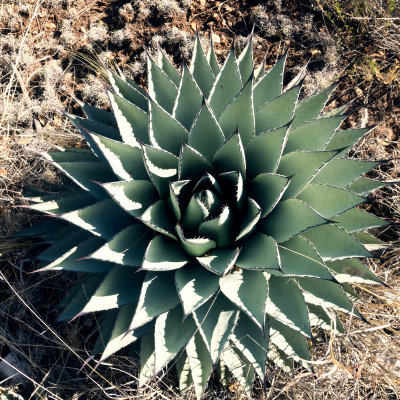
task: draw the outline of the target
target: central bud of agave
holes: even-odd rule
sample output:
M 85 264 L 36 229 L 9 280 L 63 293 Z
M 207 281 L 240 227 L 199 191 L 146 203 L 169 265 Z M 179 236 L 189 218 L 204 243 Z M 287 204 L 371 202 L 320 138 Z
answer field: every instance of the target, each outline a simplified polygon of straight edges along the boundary
M 324 114 L 323 109 L 335 85 L 299 102 L 300 82 L 283 91 L 282 81 L 286 54 L 265 74 L 265 61 L 254 71 L 251 39 L 237 60 L 232 47 L 220 70 L 212 45 L 206 57 L 197 35 L 189 69 L 184 61 L 180 75 L 160 49 L 158 64 L 148 55 L 148 92 L 125 76 L 107 70 L 110 87 L 108 91 L 113 113 L 79 102 L 88 119 L 67 114 L 86 139 L 90 149 L 67 149 L 61 152 L 48 152 L 43 155 L 64 173 L 63 184 L 49 186 L 51 193 L 31 189 L 25 194 L 28 200 L 36 202 L 29 208 L 59 217 L 42 221 L 19 235 L 36 235 L 53 245 L 39 255 L 41 271 L 70 270 L 83 273 L 78 283 L 61 304 L 65 308 L 58 320 L 67 320 L 89 313 L 98 313 L 99 338 L 91 354 L 103 353 L 100 362 L 127 345 L 131 346 L 132 355 L 140 358 L 139 385 L 143 386 L 166 366 L 176 363 L 181 391 L 194 382 L 197 396 L 201 397 L 211 373 L 216 367 L 223 382 L 229 370 L 250 394 L 255 373 L 264 381 L 267 357 L 286 371 L 292 371 L 293 359 L 307 367 L 310 359 L 307 340 L 312 338 L 311 326 L 329 329 L 334 310 L 361 317 L 350 300 L 358 299 L 348 283 L 380 283 L 377 279 L 357 258 L 374 256 L 369 252 L 384 245 L 363 230 L 390 224 L 355 207 L 366 201 L 364 196 L 385 184 L 361 176 L 379 163 L 346 158 L 347 151 L 370 128 L 338 131 L 346 105 Z M 337 320 L 337 331 L 343 331 Z

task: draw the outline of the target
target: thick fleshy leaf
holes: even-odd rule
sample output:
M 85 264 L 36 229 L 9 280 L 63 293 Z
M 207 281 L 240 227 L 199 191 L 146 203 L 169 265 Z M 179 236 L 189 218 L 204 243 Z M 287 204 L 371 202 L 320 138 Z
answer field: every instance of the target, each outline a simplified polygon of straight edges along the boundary
M 385 243 L 380 240 L 369 233 L 361 231 L 362 232 L 359 232 L 353 233 L 353 237 L 355 238 L 369 251 L 379 250 L 391 247 L 391 243 Z
M 206 256 L 201 257 L 197 257 L 197 259 L 201 265 L 207 269 L 215 274 L 224 276 L 231 270 L 235 263 L 239 254 L 240 250 L 237 248 L 219 248 L 214 250 L 213 250 Z
M 281 95 L 282 91 L 284 70 L 287 54 L 287 50 L 276 64 L 258 81 L 254 89 L 254 106 L 256 111 L 265 104 L 270 102 L 276 98 Z
M 149 137 L 148 133 L 149 121 L 147 111 L 148 105 L 148 101 L 146 98 L 146 111 L 138 107 L 126 100 L 110 92 L 108 92 L 111 104 L 118 124 L 119 132 L 124 142 L 134 147 L 139 147 L 141 142 L 149 145 Z
M 83 161 L 99 161 L 95 154 L 90 151 L 90 153 L 86 152 L 74 151 L 54 151 L 52 152 L 41 152 L 40 154 L 46 159 L 50 161 L 63 162 L 68 161 L 66 162 Z
M 218 61 L 216 56 L 212 38 L 212 32 L 211 30 L 210 39 L 210 44 L 206 57 L 215 78 L 219 73 L 220 69 Z
M 336 334 L 344 334 L 344 329 L 339 319 L 335 314 L 334 316 L 336 321 L 332 321 L 330 317 L 321 306 L 319 306 L 312 304 L 307 304 L 309 312 L 310 325 L 313 327 L 321 328 L 329 332 L 332 328 L 333 332 L 336 324 Z
M 312 227 L 328 223 L 327 220 L 317 213 L 304 203 L 295 199 L 290 199 L 280 202 L 268 216 L 260 221 L 259 226 L 259 230 L 269 236 L 271 236 L 279 243 L 288 240 Z
M 242 51 L 237 61 L 239 68 L 240 73 L 242 82 L 244 83 L 248 81 L 253 72 L 254 67 L 253 60 L 253 56 L 252 41 L 253 35 L 251 34 L 245 47 Z
M 323 279 L 332 280 L 332 276 L 313 246 L 306 239 L 299 235 L 292 239 L 278 246 L 282 271 L 288 276 L 306 276 L 315 277 Z
M 143 386 L 154 377 L 155 373 L 155 343 L 154 339 L 155 333 L 155 328 L 151 328 L 141 339 L 140 357 L 139 384 L 139 388 Z
M 102 313 L 104 316 L 103 320 L 100 320 L 101 317 L 96 321 L 100 328 L 99 336 L 93 348 L 91 353 L 91 357 L 92 357 L 103 351 L 107 345 L 109 341 L 116 321 L 118 316 L 118 309 L 112 309 Z
M 313 228 L 304 233 L 303 235 L 312 242 L 318 252 L 324 261 L 331 261 L 348 258 L 359 257 L 373 257 L 373 255 L 368 251 L 350 234 L 341 228 L 335 225 L 330 224 Z
M 242 87 L 242 84 L 239 70 L 236 61 L 234 51 L 234 44 L 233 42 L 230 51 L 221 69 L 215 79 L 212 89 L 208 98 L 208 102 L 216 117 L 218 118 L 222 112 L 233 99 L 238 94 Z
M 145 276 L 145 272 L 137 272 L 137 270 L 131 267 L 117 264 L 113 268 L 108 274 L 95 293 L 89 298 L 88 302 L 79 315 L 81 315 L 92 312 L 96 312 L 120 307 L 138 300 L 143 281 Z
M 348 130 L 336 131 L 327 145 L 326 144 L 325 150 L 333 150 L 335 149 L 346 148 L 336 156 L 339 158 L 345 156 L 353 145 L 364 135 L 372 128 L 366 128 L 362 129 L 358 129 Z
M 147 54 L 148 86 L 149 96 L 161 107 L 169 113 L 172 113 L 173 106 L 177 95 L 178 90 L 176 85 L 172 81 L 168 75 L 159 67 L 156 64 L 152 58 Z
M 310 152 L 301 151 L 297 152 L 294 152 L 284 155 L 281 159 L 276 173 L 288 176 L 295 175 L 291 178 L 290 185 L 281 198 L 285 200 L 292 197 L 296 197 L 322 168 L 326 168 L 326 164 L 337 154 L 337 151 L 332 151 Z
M 370 284 L 381 284 L 381 281 L 374 275 L 372 271 L 362 263 L 359 259 L 354 258 L 352 259 L 338 260 L 326 263 L 327 266 L 331 271 L 335 277 L 335 279 L 339 282 Z
M 224 141 L 225 139 L 224 135 L 213 113 L 206 102 L 203 99 L 203 103 L 191 128 L 188 141 L 189 145 L 201 153 L 206 159 L 211 160 L 215 152 Z
M 225 195 L 224 191 L 216 180 L 213 176 L 207 173 L 197 182 L 192 191 L 192 193 L 199 192 L 202 190 L 210 189 L 212 191 L 218 194 Z
M 52 164 L 58 168 L 63 172 L 77 184 L 84 189 L 96 197 L 101 200 L 109 199 L 109 196 L 103 188 L 95 182 L 106 182 L 115 181 L 118 179 L 108 164 L 99 162 L 53 162 Z
M 143 262 L 142 269 L 152 271 L 165 271 L 179 269 L 191 261 L 190 257 L 185 253 L 177 242 L 162 235 L 157 235 L 149 244 L 144 257 Z
M 170 213 L 166 203 L 162 200 L 158 200 L 145 211 L 141 216 L 137 218 L 150 228 L 172 239 L 177 240 L 174 231 L 174 227 L 175 223 L 171 214 Z
M 224 142 L 217 150 L 214 155 L 212 159 L 212 163 L 214 166 L 217 173 L 222 173 L 234 171 L 239 171 L 245 180 L 246 174 L 246 163 L 244 151 L 242 142 L 238 130 L 227 138 Z
M 335 221 L 342 216 L 336 216 L 356 206 L 365 202 L 365 198 L 343 189 L 340 189 L 333 186 L 317 184 L 309 184 L 297 197 L 298 199 L 303 201 L 316 211 L 326 218 L 333 218 L 335 215 Z
M 266 52 L 262 61 L 259 65 L 255 70 L 254 73 L 255 81 L 257 82 L 265 75 L 266 59 L 267 54 Z
M 81 229 L 78 229 L 65 237 L 55 244 L 48 248 L 43 252 L 39 254 L 36 258 L 42 260 L 56 260 L 72 248 L 78 245 L 92 236 L 89 232 Z
M 145 96 L 146 96 L 146 91 L 133 80 L 131 79 L 127 76 L 120 70 L 118 69 L 119 74 L 122 80 L 127 83 L 135 89 Z
M 247 168 L 247 175 L 249 179 L 253 179 L 261 173 L 275 173 L 278 167 L 279 163 L 287 136 L 290 129 L 290 123 L 279 128 L 260 134 L 247 143 L 245 147 L 245 153 Z
M 106 138 L 105 137 L 88 133 L 96 144 L 104 156 L 117 177 L 121 180 L 128 181 L 132 179 L 146 180 L 150 180 L 143 162 L 142 152 L 140 148 L 134 147 L 128 144 Z
M 177 156 L 179 155 L 182 142 L 187 143 L 188 139 L 188 132 L 180 122 L 179 122 L 156 103 L 149 98 L 149 133 L 150 143 L 156 148 L 165 150 Z
M 278 203 L 289 184 L 290 178 L 280 175 L 267 173 L 263 173 L 254 178 L 248 185 L 248 189 L 249 195 L 255 200 L 262 210 L 261 218 L 264 218 L 276 205 Z
M 297 85 L 272 101 L 259 108 L 255 107 L 255 131 L 256 135 L 284 125 L 291 121 L 293 117 L 294 108 L 297 100 L 300 89 L 300 85 Z M 254 90 L 254 98 L 256 98 L 256 89 L 260 85 L 261 81 Z
M 143 146 L 142 149 L 144 162 L 149 176 L 150 176 L 162 199 L 168 198 L 169 194 L 169 182 L 177 180 L 179 160 L 176 156 L 166 151 L 148 146 Z
M 190 386 L 193 382 L 192 376 L 190 370 L 189 360 L 186 351 L 184 351 L 178 359 L 175 365 L 176 366 L 179 383 L 179 389 L 181 393 L 185 392 Z
M 143 282 L 141 291 L 135 315 L 132 320 L 129 327 L 129 332 L 142 326 L 161 314 L 171 309 L 180 303 L 180 300 L 176 290 L 174 277 L 175 273 L 174 271 L 157 272 L 148 271 Z M 163 302 L 159 300 L 163 298 Z
M 270 360 L 277 366 L 287 373 L 293 375 L 293 361 L 291 358 L 287 357 L 285 353 L 274 345 L 272 344 L 271 344 L 267 355 L 269 360 Z
M 44 234 L 55 229 L 56 230 L 61 229 L 59 228 L 65 229 L 66 225 L 63 221 L 52 219 L 43 219 L 43 220 L 24 230 L 15 234 L 13 237 L 30 236 L 36 236 L 40 237 Z
M 334 116 L 341 115 L 353 104 L 356 99 L 352 99 L 347 103 L 343 105 L 326 112 L 321 113 L 318 118 L 324 118 Z M 331 104 L 327 106 L 328 108 Z
M 172 115 L 179 122 L 189 131 L 196 116 L 202 104 L 203 97 L 201 92 L 188 68 L 184 59 L 183 58 L 182 74 L 182 78 L 180 82 L 179 88 Z
M 285 154 L 295 151 L 320 151 L 324 150 L 331 137 L 333 136 L 335 131 L 346 117 L 347 116 L 339 116 L 335 117 L 312 120 L 294 128 L 295 118 L 293 121 L 291 130 L 284 151 Z M 332 148 L 332 150 L 345 147 L 343 146 Z
M 57 200 L 48 201 L 40 203 L 30 205 L 20 206 L 19 207 L 33 210 L 53 215 L 57 215 L 65 213 L 91 205 L 99 201 L 95 197 L 90 194 L 86 193 L 69 196 L 69 192 L 63 192 L 64 197 Z
M 341 287 L 336 283 L 330 281 L 310 278 L 297 278 L 299 284 L 303 291 L 306 302 L 317 305 L 322 305 L 328 308 L 332 308 L 336 310 L 341 311 L 347 314 L 352 314 L 358 317 L 361 317 L 350 300 L 349 300 Z
M 323 109 L 330 96 L 335 89 L 339 85 L 336 83 L 299 102 L 296 107 L 295 114 L 295 120 L 293 124 L 293 129 L 306 122 L 311 121 L 319 116 Z
M 237 322 L 239 315 L 239 311 L 235 305 L 231 302 L 222 294 L 217 294 L 217 296 L 212 298 L 193 312 L 193 315 L 202 337 L 206 345 L 214 366 L 215 366 L 224 347 L 233 329 Z
M 342 158 L 332 160 L 313 178 L 312 183 L 317 183 L 326 184 L 343 188 L 348 186 L 363 174 L 378 165 L 382 164 L 382 161 L 372 162 L 374 161 L 367 161 L 352 159 L 346 159 Z
M 186 351 L 194 384 L 197 400 L 200 400 L 203 394 L 208 381 L 213 369 L 213 363 L 209 353 L 209 351 L 200 333 L 201 332 L 197 332 L 193 338 L 189 342 L 186 348 Z
M 265 325 L 264 326 L 265 316 L 265 305 L 268 294 L 268 275 L 264 275 L 264 273 L 260 271 L 251 271 L 240 269 L 239 271 L 235 271 L 225 277 L 221 278 L 220 285 L 222 293 L 228 298 L 247 315 L 258 328 L 262 332 L 264 333 Z
M 225 365 L 228 367 L 232 374 L 243 388 L 248 397 L 251 397 L 251 392 L 254 378 L 255 374 L 254 368 L 252 365 L 243 355 L 238 349 L 234 349 L 230 347 L 227 347 L 222 354 L 221 357 L 224 361 Z
M 121 264 L 136 267 L 140 267 L 142 264 L 143 258 L 148 245 L 153 236 L 153 231 L 143 224 L 135 224 L 129 226 L 118 233 L 107 243 L 89 256 L 89 258 Z
M 205 97 L 208 97 L 213 85 L 214 81 L 214 75 L 208 61 L 201 44 L 198 32 L 196 32 L 196 37 L 191 60 L 190 71 L 192 75 L 200 89 L 204 94 Z M 218 70 L 215 75 L 215 77 L 218 73 Z M 212 50 L 210 46 L 211 52 Z M 215 52 L 214 55 L 215 58 Z
M 178 306 L 173 309 L 159 316 L 156 321 L 155 330 L 155 373 L 159 372 L 169 362 L 185 347 L 196 331 L 196 325 L 192 316 L 190 316 L 183 321 L 183 311 L 182 307 Z
M 115 182 L 107 183 L 102 185 L 114 200 L 126 211 L 132 215 L 137 217 L 142 215 L 144 211 L 148 209 L 159 197 L 158 193 L 153 183 L 147 180 L 129 180 L 131 181 L 119 182 Z
M 179 180 L 184 180 L 191 179 L 195 181 L 199 179 L 206 173 L 212 173 L 214 170 L 214 166 L 207 161 L 207 159 L 196 150 L 193 148 L 183 143 L 182 144 L 181 149 L 179 157 L 179 169 L 178 176 Z
M 371 179 L 360 177 L 348 186 L 345 189 L 356 193 L 360 195 L 361 196 L 366 196 L 374 191 L 378 189 L 380 189 L 388 185 L 398 183 L 396 182 L 383 182 L 375 181 Z
M 337 225 L 341 227 L 350 233 L 369 229 L 375 227 L 379 227 L 386 226 L 390 225 L 390 222 L 384 220 L 374 215 L 362 210 L 358 209 L 351 209 L 333 218 L 337 223 Z
M 100 236 L 105 239 L 109 240 L 123 229 L 130 225 L 135 223 L 134 218 L 127 213 L 113 200 L 109 199 L 84 208 L 79 210 L 64 214 L 60 217 L 82 228 L 87 230 L 96 236 Z
M 198 231 L 199 235 L 203 236 L 208 237 L 216 243 L 218 247 L 225 247 L 229 246 L 233 243 L 235 231 L 235 218 L 232 210 L 229 206 L 225 206 L 221 212 L 218 216 L 210 220 L 203 222 L 200 226 Z
M 102 123 L 97 120 L 93 120 L 86 118 L 79 117 L 79 116 L 62 111 L 64 115 L 68 117 L 73 124 L 79 129 L 87 141 L 88 140 L 89 147 L 96 153 L 94 154 L 98 155 L 94 148 L 92 147 L 92 143 L 86 138 L 85 131 L 81 128 L 84 128 L 90 131 L 115 140 L 121 139 L 121 137 L 116 123 L 112 126 L 105 123 Z M 108 113 L 112 116 L 114 114 Z
M 252 365 L 263 383 L 265 382 L 266 360 L 268 350 L 269 334 L 269 329 L 265 329 L 265 338 L 260 330 L 246 314 L 241 313 L 237 324 L 234 329 L 231 338 L 234 346 L 241 351 L 241 352 Z
M 185 181 L 181 181 L 169 182 L 170 191 L 170 195 L 167 200 L 167 204 L 168 204 L 174 216 L 176 221 L 179 222 L 181 218 L 181 204 L 185 205 L 185 200 L 188 195 L 190 191 L 190 179 Z
M 117 126 L 117 122 L 115 116 L 111 113 L 103 109 L 92 106 L 87 103 L 85 103 L 74 98 L 75 102 L 76 100 L 84 112 L 88 119 L 102 123 L 110 126 L 116 128 Z
M 239 232 L 235 239 L 235 243 L 237 241 L 243 240 L 250 236 L 256 229 L 256 225 L 260 219 L 262 212 L 261 208 L 252 198 L 248 197 L 247 200 L 247 204 L 246 211 L 242 215 L 242 219 L 240 223 Z
M 147 99 L 143 93 L 138 90 L 138 85 L 132 86 L 117 75 L 108 69 L 106 69 L 107 75 L 112 87 L 115 94 L 125 99 L 136 106 L 140 108 L 147 113 Z M 118 116 L 114 113 L 115 116 L 118 122 Z
M 150 330 L 154 325 L 155 321 L 152 321 L 125 336 L 127 330 L 136 310 L 137 303 L 130 303 L 125 306 L 121 307 L 111 335 L 107 345 L 105 349 L 99 362 L 104 360 L 121 349 L 136 341 Z
M 266 269 L 273 269 L 280 270 L 278 250 L 276 242 L 273 238 L 266 235 L 260 232 L 256 232 L 249 238 L 241 243 L 242 248 L 237 260 L 236 264 L 239 268 L 251 270 Z
M 269 287 L 268 296 L 265 307 L 265 311 L 270 319 L 272 318 L 284 324 L 308 337 L 312 337 L 308 317 L 308 312 L 302 291 L 294 280 L 289 277 L 280 277 L 271 275 L 269 278 Z
M 235 130 L 238 126 L 242 142 L 242 143 L 246 143 L 255 136 L 255 121 L 253 103 L 253 84 L 254 80 L 252 74 L 249 79 L 243 82 L 247 82 L 241 90 L 228 106 L 224 110 L 217 120 L 226 138 L 229 137 Z
M 195 257 L 201 256 L 212 249 L 213 249 L 217 246 L 215 241 L 207 238 L 186 238 L 183 233 L 181 228 L 178 224 L 175 228 L 181 242 L 182 247 L 190 256 Z
M 178 72 L 172 64 L 171 62 L 165 54 L 159 44 L 158 45 L 158 65 L 165 73 L 178 88 L 181 78 Z
M 225 197 L 237 199 L 236 200 L 239 210 L 242 210 L 243 204 L 246 198 L 246 189 L 244 185 L 243 178 L 242 174 L 239 172 L 233 171 L 231 172 L 223 173 L 219 175 L 218 179 L 223 189 L 223 193 Z
M 175 276 L 176 285 L 184 312 L 184 318 L 206 302 L 219 288 L 219 280 L 217 276 L 208 272 L 207 270 L 197 263 L 193 263 L 177 270 Z
M 104 279 L 105 277 L 105 273 L 99 273 L 94 275 L 86 282 L 80 282 L 81 288 L 76 295 L 70 302 L 64 310 L 58 319 L 58 321 L 64 321 L 69 320 L 75 317 L 84 307 L 87 304 L 88 300 L 94 293 Z
M 69 249 L 67 252 L 44 267 L 39 270 L 44 271 L 49 271 L 64 270 L 96 273 L 107 272 L 113 267 L 113 263 L 96 260 L 81 260 L 81 258 L 88 256 L 104 244 L 104 240 L 97 237 L 92 237 L 84 241 Z
M 181 220 L 181 226 L 186 235 L 193 236 L 197 236 L 198 229 L 206 217 L 208 217 L 209 213 L 207 208 L 200 199 L 197 194 L 192 197 L 187 206 Z
M 296 331 L 281 323 L 273 318 L 269 318 L 270 330 L 270 338 L 272 343 L 279 349 L 285 353 L 288 357 L 292 358 L 296 361 L 301 362 L 304 367 L 308 367 L 308 363 L 303 360 L 310 360 L 309 348 L 306 339 L 303 335 Z

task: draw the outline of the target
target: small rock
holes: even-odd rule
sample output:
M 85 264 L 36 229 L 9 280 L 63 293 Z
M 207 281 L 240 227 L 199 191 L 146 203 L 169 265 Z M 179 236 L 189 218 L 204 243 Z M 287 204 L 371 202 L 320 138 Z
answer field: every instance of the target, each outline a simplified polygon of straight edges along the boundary
M 38 32 L 37 30 L 33 30 L 35 31 L 31 31 L 33 32 L 31 33 L 35 35 L 39 33 Z
M 85 27 L 82 26 L 80 29 L 81 32 L 86 33 L 86 31 Z
M 206 0 L 200 0 L 200 4 L 201 6 L 205 6 L 206 2 Z
M 191 24 L 190 25 L 193 31 L 196 32 L 196 28 L 197 26 L 196 22 L 191 22 Z
M 312 51 L 311 49 L 311 53 L 312 57 L 317 57 L 321 55 L 321 51 L 317 49 L 313 49 Z
M 233 25 L 232 21 L 229 20 L 227 23 L 228 27 L 232 27 Z
M 225 26 L 227 25 L 226 21 L 224 18 L 222 21 L 222 25 Z
M 213 33 L 212 32 L 212 37 L 213 43 L 219 43 L 217 44 L 221 43 L 220 37 L 217 35 Z
M 217 20 L 219 19 L 219 17 L 218 13 L 214 13 L 213 16 L 214 19 Z
M 211 21 L 207 23 L 207 26 L 211 28 L 214 24 L 214 23 L 215 22 Z
M 363 92 L 359 87 L 355 87 L 354 90 L 355 93 L 358 98 L 364 97 L 363 96 Z

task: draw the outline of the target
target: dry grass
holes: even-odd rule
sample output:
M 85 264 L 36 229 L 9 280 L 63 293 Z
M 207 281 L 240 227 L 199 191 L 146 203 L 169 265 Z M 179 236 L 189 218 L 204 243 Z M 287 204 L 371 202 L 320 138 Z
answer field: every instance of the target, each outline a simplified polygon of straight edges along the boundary
M 165 399 L 195 398 L 192 388 L 183 396 L 179 395 L 174 374 L 167 371 L 148 387 L 137 391 L 137 361 L 124 353 L 112 357 L 90 376 L 94 362 L 84 365 L 94 341 L 94 336 L 87 337 L 96 322 L 95 316 L 82 317 L 74 323 L 53 324 L 59 312 L 55 307 L 78 277 L 75 273 L 26 275 L 35 265 L 31 259 L 38 251 L 29 243 L 12 242 L 6 245 L 5 238 L 37 220 L 39 216 L 22 212 L 13 206 L 21 204 L 20 191 L 23 186 L 43 188 L 42 179 L 58 182 L 59 177 L 53 169 L 41 161 L 38 152 L 65 146 L 82 146 L 81 138 L 60 115 L 56 106 L 76 112 L 64 89 L 84 97 L 93 104 L 107 107 L 107 102 L 97 79 L 67 54 L 77 49 L 95 49 L 105 59 L 123 60 L 122 47 L 138 45 L 131 26 L 135 19 L 146 22 L 155 15 L 163 16 L 155 39 L 148 44 L 150 51 L 155 51 L 157 38 L 170 56 L 182 53 L 189 57 L 193 32 L 189 26 L 171 23 L 176 14 L 185 19 L 191 2 L 143 0 L 125 4 L 118 3 L 118 29 L 112 29 L 89 19 L 91 14 L 100 18 L 102 13 L 90 2 L 38 1 L 26 5 L 17 1 L 1 2 L 0 19 L 7 27 L 0 36 L 0 190 L 0 311 L 0 357 L 14 353 L 26 367 L 27 381 L 16 388 L 29 397 L 33 390 L 40 388 L 51 398 L 73 399 L 110 398 Z M 398 108 L 399 80 L 398 61 L 400 57 L 399 36 L 398 12 L 371 0 L 359 2 L 367 5 L 358 11 L 346 1 L 314 0 L 314 7 L 295 17 L 286 8 L 284 2 L 275 0 L 250 10 L 249 14 L 256 25 L 255 47 L 257 59 L 261 58 L 266 47 L 274 50 L 270 57 L 275 60 L 289 38 L 293 40 L 296 51 L 305 54 L 302 60 L 311 60 L 304 93 L 308 95 L 331 84 L 338 75 L 350 70 L 350 84 L 339 87 L 331 106 L 338 106 L 358 95 L 353 114 L 347 120 L 346 129 L 369 125 L 382 120 L 386 122 L 358 142 L 351 152 L 352 156 L 365 159 L 393 160 L 374 170 L 370 176 L 382 180 L 400 180 Z M 314 368 L 313 373 L 297 367 L 293 378 L 270 365 L 268 372 L 265 391 L 257 380 L 253 397 L 263 399 L 399 399 L 400 363 L 400 282 L 398 242 L 400 236 L 396 226 L 377 233 L 381 238 L 391 242 L 393 247 L 381 252 L 379 261 L 366 260 L 369 266 L 387 286 L 352 285 L 361 299 L 357 306 L 371 325 L 340 315 L 347 333 L 344 337 L 332 337 L 329 332 L 315 331 L 317 347 L 310 344 Z M 395 222 L 400 218 L 400 186 L 394 185 L 374 194 L 374 201 L 368 205 L 371 211 L 381 216 L 389 213 Z M 207 390 L 205 399 L 246 398 L 240 388 L 233 380 L 226 391 L 213 382 Z M 132 76 L 143 77 L 143 55 L 141 47 L 121 68 Z M 64 11 L 62 22 L 58 22 L 59 40 L 55 34 L 51 15 Z M 322 10 L 325 22 L 317 31 L 314 10 Z M 294 58 L 288 69 L 288 80 L 298 72 Z M 226 17 L 224 35 L 230 35 L 233 20 Z M 222 40 L 216 51 L 220 54 L 230 43 L 220 34 Z M 76 25 L 84 16 L 88 30 Z M 357 35 L 367 35 L 367 43 L 357 41 Z M 0 386 L 14 386 L 9 380 L 0 382 Z M 114 52 L 108 48 L 110 43 L 116 46 Z M 247 36 L 246 31 L 238 31 L 238 35 Z M 206 9 L 200 5 L 197 14 Z

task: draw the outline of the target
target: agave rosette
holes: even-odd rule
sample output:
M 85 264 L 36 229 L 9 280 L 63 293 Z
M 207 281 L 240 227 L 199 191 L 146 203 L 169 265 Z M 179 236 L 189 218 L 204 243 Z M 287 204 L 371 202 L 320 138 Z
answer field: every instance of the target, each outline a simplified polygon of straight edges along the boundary
M 41 271 L 69 270 L 82 272 L 82 277 L 60 305 L 65 308 L 58 320 L 69 320 L 88 313 L 98 313 L 99 338 L 92 351 L 92 356 L 102 352 L 101 361 L 128 345 L 132 355 L 140 358 L 139 386 L 144 385 L 165 367 L 175 364 L 178 370 L 180 390 L 185 390 L 193 381 L 198 399 L 202 396 L 211 373 L 216 367 L 222 380 L 232 373 L 250 395 L 255 373 L 264 381 L 267 357 L 289 373 L 295 360 L 307 367 L 310 359 L 307 340 L 312 338 L 312 326 L 330 329 L 332 311 L 339 311 L 362 318 L 352 303 L 358 299 L 349 283 L 380 284 L 379 280 L 358 258 L 374 256 L 370 251 L 384 247 L 383 243 L 364 231 L 390 223 L 355 207 L 365 202 L 367 194 L 388 184 L 361 176 L 380 163 L 347 158 L 346 154 L 355 142 L 372 128 L 339 131 L 346 105 L 324 114 L 323 109 L 336 84 L 299 102 L 301 82 L 283 91 L 283 77 L 286 54 L 265 74 L 265 63 L 254 70 L 251 40 L 237 59 L 233 45 L 220 69 L 212 44 L 206 56 L 197 35 L 190 68 L 184 61 L 180 75 L 160 49 L 157 63 L 148 55 L 148 92 L 125 76 L 107 70 L 110 86 L 108 91 L 113 113 L 79 102 L 88 119 L 67 114 L 85 138 L 91 149 L 68 148 L 60 152 L 49 152 L 42 154 L 64 173 L 63 185 L 49 185 L 49 193 L 30 189 L 24 195 L 34 203 L 28 208 L 58 217 L 46 219 L 18 235 L 36 235 L 52 245 L 39 255 Z M 336 330 L 340 333 L 344 329 L 337 319 Z

